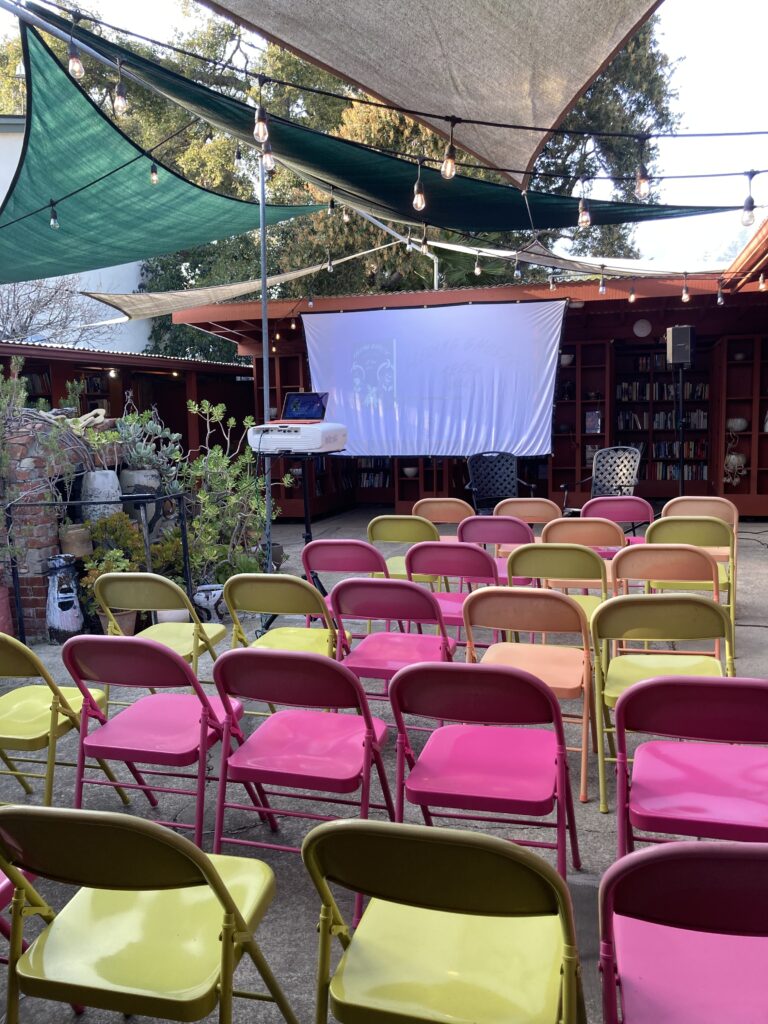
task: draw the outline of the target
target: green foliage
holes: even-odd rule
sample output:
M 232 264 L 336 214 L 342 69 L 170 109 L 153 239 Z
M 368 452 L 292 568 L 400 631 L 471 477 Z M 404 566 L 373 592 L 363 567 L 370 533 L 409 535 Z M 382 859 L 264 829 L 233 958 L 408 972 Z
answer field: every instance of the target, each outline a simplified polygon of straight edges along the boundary
M 66 396 L 59 399 L 59 407 L 64 408 L 74 408 L 77 416 L 82 413 L 81 403 L 81 399 L 86 390 L 86 384 L 84 379 L 78 378 L 79 379 L 70 380 L 65 383 Z
M 87 615 L 92 616 L 96 615 L 101 609 L 94 596 L 94 586 L 97 579 L 102 575 L 109 572 L 115 572 L 132 571 L 136 568 L 119 548 L 106 550 L 97 557 L 96 552 L 84 565 L 85 573 L 79 580 L 79 595 L 82 606 Z
M 126 412 L 115 424 L 121 443 L 122 462 L 125 467 L 134 470 L 150 469 L 159 472 L 163 493 L 174 493 L 180 489 L 178 479 L 179 464 L 182 458 L 181 434 L 173 432 L 162 423 L 155 409 L 140 413 L 136 411 Z
M 151 545 L 152 571 L 171 579 L 182 587 L 185 583 L 183 561 L 183 553 L 180 529 L 176 528 L 168 531 L 156 542 Z
M 109 516 L 86 524 L 91 532 L 94 550 L 92 555 L 84 564 L 84 575 L 80 578 L 79 585 L 81 602 L 86 613 L 92 616 L 100 610 L 94 596 L 93 588 L 98 577 L 107 572 L 136 571 L 144 567 L 145 551 L 142 537 L 135 523 L 123 512 L 117 512 Z
M 105 470 L 114 468 L 118 461 L 119 446 L 121 438 L 117 430 L 100 430 L 94 427 L 85 429 L 83 436 L 91 452 L 95 466 Z

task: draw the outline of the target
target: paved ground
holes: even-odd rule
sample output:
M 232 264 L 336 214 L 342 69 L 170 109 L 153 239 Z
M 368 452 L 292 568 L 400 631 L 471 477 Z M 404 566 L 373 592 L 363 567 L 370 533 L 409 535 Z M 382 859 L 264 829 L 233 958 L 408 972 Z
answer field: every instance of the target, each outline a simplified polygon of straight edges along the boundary
M 265 851 L 262 855 L 272 866 L 277 876 L 277 897 L 258 935 L 271 964 L 286 989 L 302 1024 L 308 1024 L 313 1018 L 313 987 L 318 901 L 296 854 Z M 576 912 L 581 955 L 591 1023 L 601 1020 L 597 968 L 597 886 L 601 874 L 615 857 L 615 815 L 600 815 L 595 798 L 597 783 L 593 760 L 590 782 L 591 801 L 575 805 L 583 869 L 568 876 Z M 766 675 L 767 623 L 765 596 L 768 580 L 768 522 L 742 523 L 740 535 L 737 674 L 747 676 Z M 364 537 L 369 512 L 359 511 L 315 523 L 315 537 Z M 24 999 L 21 1021 L 61 1023 L 71 1018 L 69 1007 Z M 301 526 L 281 525 L 275 528 L 274 539 L 284 544 L 288 557 L 283 570 L 300 574 Z M 272 1008 L 236 1000 L 235 1021 L 278 1021 L 280 1015 Z M 163 816 L 180 821 L 191 821 L 190 801 L 174 797 L 162 799 Z M 58 770 L 55 802 L 63 807 L 71 804 L 72 771 L 66 768 Z M 60 661 L 59 647 L 43 646 L 35 648 L 60 682 L 66 681 Z M 94 788 L 87 796 L 86 806 L 107 809 L 120 808 L 112 792 Z M 291 821 L 282 828 L 287 842 L 299 842 L 306 824 Z M 0 799 L 17 800 L 19 790 L 8 777 L 0 778 Z M 234 822 L 240 834 L 257 839 L 262 827 L 244 819 Z M 212 830 L 213 787 L 209 785 L 206 842 L 210 845 Z M 130 813 L 155 816 L 141 798 L 134 796 Z M 48 885 L 43 889 L 52 901 L 59 903 L 64 895 L 60 887 Z M 86 1020 L 99 1023 L 112 1015 L 89 1009 Z M 61 754 L 71 756 L 76 746 L 71 736 L 61 744 Z M 386 764 L 391 778 L 394 774 L 393 743 L 389 747 Z M 246 982 L 249 972 L 243 963 L 237 982 Z M 201 677 L 210 679 L 210 664 L 201 664 Z M 82 850 L 83 857 L 99 856 L 97 850 Z M 572 771 L 575 785 L 578 771 L 574 760 Z M 387 717 L 379 707 L 375 711 Z

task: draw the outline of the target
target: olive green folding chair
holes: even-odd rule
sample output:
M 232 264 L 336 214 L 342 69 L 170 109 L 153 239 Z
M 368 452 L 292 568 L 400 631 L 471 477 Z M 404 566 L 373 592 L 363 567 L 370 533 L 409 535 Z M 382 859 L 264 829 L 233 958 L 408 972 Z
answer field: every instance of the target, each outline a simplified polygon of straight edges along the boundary
M 711 677 L 734 676 L 733 645 L 733 629 L 726 607 L 706 597 L 694 593 L 624 595 L 609 599 L 597 608 L 592 617 L 592 633 L 595 656 L 595 694 L 598 750 L 598 765 L 601 812 L 608 813 L 606 789 L 606 762 L 615 760 L 614 728 L 611 723 L 610 712 L 623 692 L 644 679 L 677 675 Z M 651 643 L 660 644 L 694 642 L 702 643 L 724 640 L 726 668 L 725 674 L 717 649 L 696 651 L 649 647 Z
M 0 633 L 0 674 L 5 678 L 30 680 L 39 679 L 42 683 L 21 685 L 0 695 L 0 759 L 6 767 L 0 773 L 13 777 L 29 797 L 34 791 L 28 779 L 44 779 L 43 801 L 47 807 L 52 803 L 55 766 L 76 767 L 74 762 L 57 760 L 57 741 L 68 733 L 79 730 L 83 695 L 77 687 L 59 687 L 42 662 L 29 648 L 13 637 Z M 100 690 L 91 690 L 94 701 L 103 711 L 106 707 L 106 693 Z M 26 755 L 41 750 L 47 750 L 46 761 Z M 98 764 L 112 782 L 115 776 L 103 761 Z M 122 800 L 127 805 L 128 799 L 123 789 L 117 789 Z M 22 769 L 18 765 L 30 765 L 30 770 Z M 15 756 L 9 756 L 8 751 L 13 751 Z
M 105 573 L 95 581 L 94 593 L 108 620 L 109 635 L 124 635 L 113 613 L 118 610 L 149 612 L 168 611 L 186 611 L 190 621 L 175 621 L 157 622 L 136 634 L 163 644 L 191 663 L 196 675 L 199 657 L 207 651 L 215 661 L 217 646 L 226 635 L 226 627 L 219 623 L 202 624 L 193 604 L 183 589 L 171 580 L 157 574 L 141 572 Z
M 510 553 L 507 564 L 508 582 L 511 587 L 515 577 L 529 577 L 537 580 L 543 588 L 562 590 L 581 606 L 589 621 L 598 605 L 608 598 L 607 576 L 605 561 L 591 548 L 576 544 L 564 543 L 536 543 L 521 546 Z M 571 593 L 573 589 L 594 590 L 598 593 Z
M 218 1007 L 221 1024 L 231 1023 L 233 995 L 275 1002 L 287 1024 L 298 1024 L 253 935 L 274 896 L 274 876 L 268 865 L 256 859 L 206 855 L 186 839 L 153 822 L 106 812 L 12 806 L 0 809 L 0 867 L 14 882 L 7 992 L 6 1024 L 18 1024 L 20 995 L 76 1004 L 132 1015 L 179 1021 L 197 1021 Z M 80 888 L 57 914 L 21 872 Z M 247 952 L 267 988 L 267 993 L 235 991 L 234 971 L 242 955 Z M 24 924 L 28 916 L 40 917 L 43 929 L 22 953 Z
M 329 1010 L 343 1024 L 438 1022 L 442 1024 L 493 1024 L 524 1021 L 528 1024 L 584 1024 L 586 1020 L 571 899 L 565 883 L 550 865 L 534 854 L 502 839 L 478 833 L 433 827 L 345 819 L 317 826 L 305 839 L 301 855 L 321 898 L 315 1023 L 326 1024 Z M 331 889 L 331 884 L 372 898 L 352 935 Z M 332 937 L 337 936 L 344 951 L 339 964 L 331 976 Z
M 321 654 L 336 658 L 337 631 L 323 596 L 314 586 L 299 577 L 286 574 L 240 574 L 230 578 L 224 585 L 224 600 L 233 621 L 232 648 L 251 647 Z M 241 619 L 242 611 L 273 617 L 287 615 L 305 617 L 305 624 L 297 626 L 278 626 L 267 629 L 253 641 L 248 640 Z M 319 620 L 320 627 L 311 626 L 312 619 Z
M 435 524 L 427 519 L 417 515 L 381 515 L 368 522 L 367 537 L 370 544 L 389 544 L 408 545 L 428 541 L 440 542 L 440 534 Z M 386 556 L 386 561 L 390 577 L 396 579 L 408 579 L 404 554 Z M 414 576 L 413 581 L 421 583 L 434 583 L 438 577 L 428 576 Z

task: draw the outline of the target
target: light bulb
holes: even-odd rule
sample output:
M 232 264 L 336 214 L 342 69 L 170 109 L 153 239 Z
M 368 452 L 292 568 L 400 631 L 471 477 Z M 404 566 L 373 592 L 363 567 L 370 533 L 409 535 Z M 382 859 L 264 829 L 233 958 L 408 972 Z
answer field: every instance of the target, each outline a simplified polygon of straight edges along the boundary
M 129 106 L 128 101 L 126 87 L 124 81 L 120 78 L 116 87 L 114 102 L 114 110 L 117 116 L 123 116 L 127 111 Z
M 441 167 L 441 175 L 444 179 L 449 180 L 455 176 L 456 172 L 456 152 L 455 147 L 451 141 L 446 148 L 443 161 Z
M 334 269 L 333 263 L 329 249 L 327 260 L 326 269 L 328 273 L 333 273 Z
M 262 161 L 264 169 L 268 173 L 274 170 L 275 166 L 275 160 L 271 145 L 268 141 L 264 145 L 262 151 Z
M 687 275 L 684 275 L 684 279 L 682 291 L 681 296 L 681 301 L 684 303 L 688 303 L 690 300 L 690 295 L 687 283 Z
M 754 212 L 755 208 L 754 198 L 750 194 L 746 198 L 743 205 L 743 211 L 741 217 L 741 222 L 743 226 L 748 227 L 754 225 L 755 216 Z
M 157 164 L 153 161 L 150 168 L 150 181 L 153 186 L 158 184 L 159 177 L 158 172 Z
M 604 275 L 601 273 L 599 284 L 598 291 L 600 295 L 605 295 L 607 290 L 606 288 L 605 279 Z
M 636 301 L 636 297 L 635 288 L 631 287 L 629 291 L 628 297 L 628 301 L 631 305 Z
M 296 328 L 296 323 L 295 319 L 291 319 L 290 326 L 291 330 L 295 330 Z
M 280 335 L 279 331 L 275 333 L 275 341 L 279 341 L 281 336 Z
M 344 207 L 343 209 L 342 216 L 343 223 L 349 224 L 351 220 L 351 216 L 348 208 Z
M 78 47 L 74 41 L 70 40 L 68 55 L 68 70 L 71 77 L 77 81 L 81 81 L 86 73 L 80 56 Z
M 427 239 L 426 226 L 425 226 L 423 235 L 420 244 L 420 252 L 424 255 L 428 255 L 429 251 Z
M 516 279 L 522 279 L 522 272 L 519 266 L 518 260 L 516 258 L 514 266 L 513 277 Z
M 275 345 L 272 345 L 271 351 L 274 353 L 276 353 L 277 350 Z
M 269 131 L 267 113 L 260 103 L 256 111 L 253 135 L 256 141 L 262 144 L 266 142 L 269 136 Z
M 328 202 L 327 210 L 327 214 L 329 217 L 332 216 L 335 210 L 335 200 L 332 193 Z
M 414 186 L 413 208 L 418 212 L 425 210 L 426 202 L 422 183 L 419 176 Z
M 766 292 L 766 285 L 765 276 L 763 272 L 759 275 L 758 284 L 758 288 L 760 292 Z
M 108 376 L 112 379 L 116 379 L 118 375 L 118 373 L 116 369 L 113 368 L 108 371 Z
M 636 171 L 635 184 L 635 195 L 637 199 L 644 200 L 648 198 L 650 193 L 650 178 L 648 170 L 644 163 L 640 163 Z
M 482 272 L 482 268 L 481 268 L 479 260 L 479 256 L 476 256 L 474 267 L 474 272 L 475 276 L 480 276 Z
M 722 285 L 719 281 L 717 291 L 716 304 L 719 306 L 723 306 L 725 303 L 724 297 L 722 289 Z
M 578 215 L 578 227 L 584 229 L 591 227 L 591 217 L 587 200 L 583 197 L 579 200 Z
M 556 283 L 554 275 L 550 275 L 549 280 L 549 290 L 552 292 L 556 291 Z
M 177 378 L 179 377 L 179 372 L 174 370 L 173 372 L 172 370 L 172 377 Z
M 56 208 L 52 199 L 50 202 L 50 228 L 56 230 L 60 229 L 60 225 L 58 220 Z
M 312 296 L 308 297 L 307 302 L 308 308 L 314 308 L 314 301 L 312 297 L 310 297 Z

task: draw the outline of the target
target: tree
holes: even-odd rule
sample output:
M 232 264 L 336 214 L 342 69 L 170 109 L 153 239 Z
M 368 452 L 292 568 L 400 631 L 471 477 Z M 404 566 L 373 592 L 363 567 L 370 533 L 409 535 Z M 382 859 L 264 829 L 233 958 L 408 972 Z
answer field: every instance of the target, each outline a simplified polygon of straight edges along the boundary
M 42 340 L 76 346 L 81 345 L 94 347 L 108 336 L 108 328 L 84 328 L 85 324 L 103 319 L 103 306 L 79 293 L 79 278 L 67 277 L 0 285 L 0 341 Z

